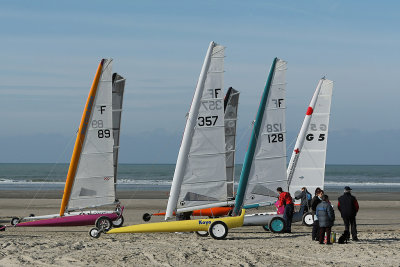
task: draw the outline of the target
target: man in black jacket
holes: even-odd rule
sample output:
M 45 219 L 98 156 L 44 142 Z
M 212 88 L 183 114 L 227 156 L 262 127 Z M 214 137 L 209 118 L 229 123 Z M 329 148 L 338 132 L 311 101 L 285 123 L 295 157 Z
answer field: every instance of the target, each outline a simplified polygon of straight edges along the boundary
M 319 241 L 319 224 L 318 220 L 315 215 L 316 215 L 316 208 L 318 204 L 322 202 L 322 197 L 324 193 L 323 190 L 321 190 L 318 186 L 315 191 L 315 195 L 312 200 L 311 203 L 311 208 L 313 216 L 314 221 L 313 223 L 312 236 L 312 240 Z
M 351 228 L 352 240 L 354 241 L 358 241 L 357 235 L 356 222 L 356 216 L 359 209 L 359 206 L 357 201 L 355 197 L 351 195 L 351 190 L 353 190 L 349 187 L 347 185 L 344 189 L 344 194 L 338 198 L 338 208 L 341 213 L 341 216 L 343 219 L 345 227 L 345 231 L 349 232 L 349 227 L 351 224 Z

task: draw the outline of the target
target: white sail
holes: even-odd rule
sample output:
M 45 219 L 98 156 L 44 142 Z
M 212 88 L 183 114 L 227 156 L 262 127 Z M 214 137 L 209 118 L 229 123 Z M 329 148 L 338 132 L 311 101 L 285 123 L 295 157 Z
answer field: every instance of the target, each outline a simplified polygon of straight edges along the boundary
M 275 68 L 270 87 L 258 137 L 254 153 L 254 157 L 252 162 L 245 194 L 244 196 L 243 205 L 248 207 L 252 205 L 270 205 L 277 200 L 277 196 L 276 187 L 283 187 L 287 184 L 286 173 L 286 134 L 285 115 L 286 103 L 285 96 L 287 63 L 279 58 L 276 63 Z
M 237 112 L 238 112 L 239 92 L 231 87 L 230 87 L 225 97 L 224 105 L 225 109 L 225 136 L 226 158 L 226 165 L 227 187 L 227 196 L 228 200 L 232 200 L 234 197 L 234 182 L 235 162 L 236 140 Z
M 112 79 L 113 83 L 112 90 L 112 108 L 113 114 L 112 112 L 113 134 L 114 141 L 113 154 L 114 176 L 114 187 L 116 187 L 117 181 L 118 156 L 119 149 L 120 131 L 121 122 L 122 108 L 124 91 L 125 83 L 125 79 L 121 76 L 114 72 Z
M 224 124 L 224 108 L 223 79 L 224 47 L 211 42 L 204 62 L 188 116 L 181 146 L 179 152 L 166 213 L 166 219 L 171 218 L 174 211 L 178 212 L 194 210 L 198 207 L 227 200 L 226 179 L 225 135 Z
M 114 182 L 114 164 L 113 153 L 114 145 L 112 111 L 112 60 L 108 59 L 103 61 L 103 66 L 96 94 L 94 98 L 90 117 L 89 119 L 87 133 L 83 143 L 78 165 L 67 208 L 67 210 L 74 210 L 105 205 L 114 203 L 115 199 Z
M 297 191 L 300 191 L 302 187 L 306 187 L 308 191 L 312 194 L 317 187 L 324 188 L 325 164 L 330 110 L 333 86 L 333 82 L 324 78 L 320 80 L 315 93 L 315 100 L 312 99 L 305 118 L 302 128 L 303 130 L 299 134 L 297 144 L 303 142 L 302 146 L 294 148 L 299 150 L 293 152 L 289 166 L 287 171 L 288 175 L 288 181 L 289 191 L 293 197 Z M 306 116 L 309 116 L 308 121 Z

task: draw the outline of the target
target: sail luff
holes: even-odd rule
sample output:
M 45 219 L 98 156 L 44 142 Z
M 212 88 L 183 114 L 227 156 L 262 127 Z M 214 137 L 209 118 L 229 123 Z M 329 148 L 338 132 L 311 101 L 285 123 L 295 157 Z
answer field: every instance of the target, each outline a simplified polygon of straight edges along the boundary
M 288 191 L 290 186 L 297 163 L 299 157 L 301 153 L 305 138 L 305 135 L 309 127 L 310 122 L 315 106 L 322 84 L 325 79 L 326 78 L 322 78 L 319 82 L 313 96 L 311 100 L 305 116 L 304 120 L 294 147 L 290 161 L 287 169 L 288 187 Z
M 234 215 L 238 215 L 240 211 L 243 204 L 245 194 L 251 167 L 254 156 L 257 140 L 259 135 L 266 104 L 272 80 L 274 74 L 275 66 L 279 58 L 275 58 L 271 67 L 265 88 L 260 103 L 255 122 L 253 128 L 249 145 L 245 157 L 240 178 L 237 192 L 235 201 L 235 205 L 233 213 Z
M 202 96 L 204 88 L 204 84 L 207 76 L 207 72 L 210 63 L 212 50 L 216 43 L 211 42 L 208 49 L 202 68 L 196 88 L 195 92 L 189 112 L 184 132 L 181 146 L 179 151 L 178 156 L 177 162 L 171 187 L 170 194 L 168 202 L 166 211 L 165 220 L 172 218 L 174 210 L 176 210 L 178 198 L 180 193 L 180 189 L 184 174 L 185 166 L 187 162 L 187 155 L 189 152 L 193 134 L 194 128 L 197 122 L 197 118 L 199 111 L 200 104 L 200 100 Z
M 66 208 L 68 204 L 70 197 L 71 191 L 73 184 L 82 149 L 83 142 L 84 142 L 88 126 L 89 119 L 91 115 L 92 109 L 98 86 L 99 80 L 101 75 L 104 59 L 102 59 L 99 65 L 86 102 L 85 108 L 83 112 L 79 128 L 77 135 L 73 152 L 70 163 L 66 181 L 64 191 L 63 197 L 60 209 L 60 216 L 63 216 Z

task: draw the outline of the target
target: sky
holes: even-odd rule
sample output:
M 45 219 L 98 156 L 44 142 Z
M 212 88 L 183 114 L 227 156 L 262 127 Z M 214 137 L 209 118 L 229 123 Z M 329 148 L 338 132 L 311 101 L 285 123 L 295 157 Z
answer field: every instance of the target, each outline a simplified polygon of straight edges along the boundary
M 209 42 L 214 41 L 225 46 L 225 89 L 232 86 L 241 92 L 239 111 L 237 161 L 242 163 L 251 127 L 272 61 L 276 56 L 288 62 L 287 79 L 287 118 L 288 144 L 293 142 L 300 128 L 308 104 L 320 77 L 325 76 L 334 81 L 327 159 L 327 164 L 400 164 L 397 152 L 400 148 L 400 91 L 398 80 L 400 56 L 399 11 L 400 5 L 397 1 L 206 1 L 0 1 L 0 50 L 2 62 L 0 66 L 0 162 L 69 162 L 76 133 L 87 96 L 100 58 L 114 58 L 114 70 L 126 78 L 120 157 L 120 163 L 175 163 L 187 113 Z

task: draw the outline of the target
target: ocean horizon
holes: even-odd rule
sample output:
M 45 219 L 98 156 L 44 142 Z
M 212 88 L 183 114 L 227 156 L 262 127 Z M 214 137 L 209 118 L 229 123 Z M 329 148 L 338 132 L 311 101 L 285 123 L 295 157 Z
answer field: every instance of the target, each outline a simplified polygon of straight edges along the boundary
M 350 165 L 327 164 L 325 174 L 325 190 L 330 191 L 339 192 L 343 190 L 344 186 L 348 186 L 352 187 L 354 191 L 365 192 L 400 192 L 400 165 Z M 65 163 L 0 163 L 0 190 L 63 190 L 69 164 Z M 118 165 L 118 171 L 117 190 L 130 190 L 137 191 L 142 190 L 169 191 L 171 185 L 175 167 L 175 164 L 123 164 Z M 235 184 L 239 180 L 242 164 L 235 164 Z

